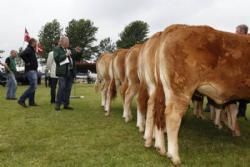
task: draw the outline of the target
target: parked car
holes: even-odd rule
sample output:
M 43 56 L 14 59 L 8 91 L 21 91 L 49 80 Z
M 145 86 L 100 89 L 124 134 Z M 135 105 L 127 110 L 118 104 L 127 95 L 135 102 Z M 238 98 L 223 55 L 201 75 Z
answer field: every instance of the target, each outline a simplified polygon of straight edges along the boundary
M 0 85 L 5 86 L 6 86 L 7 80 L 7 78 L 6 73 L 5 73 L 1 71 L 0 72 Z
M 26 77 L 24 72 L 16 72 L 15 76 L 16 76 L 17 83 L 21 85 L 28 85 L 29 83 L 28 79 Z M 42 73 L 40 72 L 38 72 L 38 82 L 39 86 L 41 83 Z
M 76 80 L 80 80 L 86 83 L 91 84 L 95 82 L 97 76 L 96 73 L 92 73 L 89 69 L 87 73 L 77 73 L 76 78 Z

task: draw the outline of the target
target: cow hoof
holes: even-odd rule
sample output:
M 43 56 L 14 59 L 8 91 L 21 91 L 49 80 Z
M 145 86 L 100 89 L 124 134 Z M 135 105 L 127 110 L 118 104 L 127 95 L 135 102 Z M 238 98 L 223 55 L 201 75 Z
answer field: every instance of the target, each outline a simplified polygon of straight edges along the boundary
M 105 109 L 104 105 L 103 107 L 102 105 L 103 110 L 104 108 L 103 112 L 106 112 Z
M 224 127 L 222 125 L 214 125 L 220 130 Z
M 130 121 L 129 118 L 125 118 L 125 122 L 128 123 Z
M 167 156 L 171 161 L 173 165 L 178 167 L 179 166 L 181 165 L 181 162 L 179 158 L 173 158 L 173 156 L 168 153 L 167 152 Z
M 144 128 L 143 127 L 139 127 L 139 131 L 140 133 L 144 133 Z M 145 138 L 144 137 L 144 139 L 145 139 Z
M 131 117 L 126 117 L 125 120 L 126 123 L 130 122 L 132 119 Z
M 175 162 L 172 158 L 171 160 L 172 164 L 176 167 L 180 167 L 181 165 L 181 161 L 179 160 L 175 160 Z
M 203 116 L 200 116 L 201 121 L 202 120 L 206 120 L 205 116 L 201 115 Z
M 152 145 L 152 141 L 150 140 L 146 140 L 144 145 L 146 148 L 150 148 Z
M 240 132 L 236 131 L 232 131 L 232 136 L 235 137 L 240 137 L 241 136 Z
M 166 155 L 166 151 L 164 149 L 160 149 L 158 146 L 156 149 L 158 153 L 162 156 L 165 156 Z
M 111 115 L 107 112 L 108 113 L 105 113 L 106 118 L 107 117 Z
M 172 155 L 168 153 L 167 152 L 167 157 L 170 159 L 172 159 Z

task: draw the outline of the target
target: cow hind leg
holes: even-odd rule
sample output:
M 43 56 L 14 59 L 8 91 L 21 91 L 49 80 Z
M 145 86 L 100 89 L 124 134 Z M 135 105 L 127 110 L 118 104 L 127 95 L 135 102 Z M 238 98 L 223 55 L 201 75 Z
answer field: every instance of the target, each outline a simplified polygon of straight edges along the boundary
M 193 100 L 193 115 L 196 116 L 197 116 L 198 108 L 198 101 L 197 100 Z
M 116 83 L 114 79 L 113 78 L 109 84 L 107 92 L 107 97 L 106 101 L 105 108 L 106 113 L 105 116 L 109 116 L 110 114 L 111 107 L 111 103 L 112 99 L 113 99 L 115 98 L 117 94 L 116 90 L 117 86 L 116 88 Z
M 154 107 L 154 123 L 156 127 L 155 128 L 154 135 L 155 133 L 155 145 L 158 151 L 161 155 L 164 155 L 166 152 L 164 135 L 164 131 L 166 127 L 165 118 L 164 114 L 166 106 L 165 105 L 165 96 L 162 84 L 159 82 L 158 82 L 156 90 L 155 100 Z
M 123 82 L 118 81 L 120 82 L 118 83 L 121 83 L 120 88 L 120 94 L 122 98 L 123 108 L 124 108 L 125 104 L 126 93 L 128 89 L 128 81 L 126 80 Z M 126 115 L 125 110 L 126 109 L 123 109 L 123 113 L 122 117 L 126 119 Z
M 210 117 L 211 121 L 214 121 L 215 119 L 215 107 L 213 105 L 209 104 L 210 112 Z
M 220 129 L 222 129 L 223 125 L 222 127 L 221 120 L 221 115 L 222 109 L 220 108 L 215 108 L 215 117 L 214 124 Z
M 109 86 L 108 82 L 105 82 L 105 84 L 101 92 L 102 94 L 102 102 L 101 106 L 104 107 L 105 110 L 106 101 L 107 103 L 107 98 L 108 86 Z
M 145 119 L 145 113 L 147 112 L 144 112 L 140 111 L 137 107 L 137 127 L 139 128 L 139 132 L 142 133 L 144 132 L 145 126 L 145 121 L 146 117 Z
M 145 131 L 144 136 L 145 142 L 144 146 L 147 147 L 151 147 L 152 145 L 152 140 L 154 125 L 154 110 L 155 94 L 155 88 L 153 87 L 149 88 L 151 89 L 149 94 L 150 94 L 147 107 L 146 122 Z
M 147 102 L 149 97 L 148 94 L 146 87 L 144 83 L 140 83 L 140 84 L 137 100 L 137 127 L 139 127 L 139 131 L 142 132 L 144 132 L 146 115 L 147 109 Z
M 129 85 L 129 86 L 126 91 L 124 103 L 124 108 L 125 118 L 125 122 L 130 122 L 128 121 L 132 120 L 131 104 L 134 96 L 136 95 L 137 91 L 137 86 L 135 85 Z
M 101 93 L 102 99 L 101 106 L 104 107 L 105 107 L 105 101 L 106 97 L 105 99 L 106 93 L 105 95 L 105 90 L 102 90 Z
M 154 128 L 155 140 L 155 147 L 159 153 L 161 155 L 165 155 L 166 153 L 165 142 L 164 133 L 164 129 L 160 129 L 156 127 Z
M 165 117 L 166 119 L 167 136 L 168 140 L 168 151 L 167 156 L 171 159 L 173 164 L 176 165 L 180 165 L 181 161 L 180 160 L 178 148 L 178 135 L 181 122 L 182 118 L 188 107 L 190 99 L 187 99 L 186 96 L 170 96 L 166 101 Z
M 203 114 L 203 101 L 204 100 L 198 102 L 198 118 L 202 118 L 200 119 L 205 120 L 205 116 Z
M 238 109 L 236 104 L 230 104 L 228 110 L 229 114 L 230 113 L 229 115 L 231 119 L 231 129 L 234 137 L 235 136 L 240 136 L 240 130 L 237 120 Z

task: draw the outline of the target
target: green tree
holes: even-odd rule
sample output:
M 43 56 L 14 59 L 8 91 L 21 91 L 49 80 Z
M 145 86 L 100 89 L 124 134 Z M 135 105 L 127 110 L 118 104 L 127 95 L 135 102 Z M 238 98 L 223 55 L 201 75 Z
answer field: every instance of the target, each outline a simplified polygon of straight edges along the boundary
M 60 37 L 62 33 L 62 29 L 59 22 L 55 19 L 51 22 L 49 22 L 44 25 L 41 29 L 38 36 L 39 36 L 39 41 L 43 47 L 44 52 L 43 53 L 45 57 L 46 58 L 48 54 L 53 48 L 54 42 L 58 40 L 59 40 Z
M 69 22 L 68 27 L 66 27 L 66 34 L 69 38 L 70 40 L 70 44 L 72 48 L 79 46 L 82 48 L 83 48 L 83 53 L 82 58 L 88 60 L 97 56 L 98 52 L 98 46 L 94 46 L 94 42 L 96 41 L 96 37 L 95 36 L 98 30 L 98 28 L 94 26 L 94 24 L 91 20 L 87 20 L 83 19 L 77 20 L 74 19 Z
M 99 46 L 99 53 L 109 52 L 109 53 L 113 52 L 116 48 L 116 46 L 114 42 L 113 43 L 110 37 L 109 37 L 107 38 L 106 38 L 100 41 Z
M 141 43 L 145 41 L 147 37 L 147 35 L 149 31 L 149 26 L 146 22 L 140 21 L 134 21 L 125 27 L 123 31 L 119 34 L 120 38 L 116 43 L 118 48 L 129 48 L 136 44 L 137 43 Z

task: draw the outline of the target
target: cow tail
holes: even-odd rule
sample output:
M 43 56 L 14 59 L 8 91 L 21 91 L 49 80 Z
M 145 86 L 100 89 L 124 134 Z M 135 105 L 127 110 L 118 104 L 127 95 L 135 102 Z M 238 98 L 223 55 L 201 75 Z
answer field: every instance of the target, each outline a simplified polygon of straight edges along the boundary
M 111 99 L 112 99 L 116 98 L 117 94 L 116 88 L 115 79 L 112 79 L 110 85 L 110 93 L 111 97 L 110 95 Z
M 160 82 L 158 82 L 156 89 L 155 101 L 154 106 L 154 113 L 155 113 L 154 117 L 155 123 L 158 129 L 165 129 L 165 116 L 164 111 L 165 113 L 165 97 L 162 83 Z
M 140 111 L 146 115 L 147 109 L 147 104 L 149 97 L 148 92 L 146 86 L 147 85 L 143 82 L 141 82 L 140 85 L 137 99 L 138 101 L 139 106 L 138 104 L 138 106 Z
M 125 98 L 126 91 L 128 87 L 128 81 L 126 78 L 125 80 L 122 84 L 121 88 L 120 92 L 121 90 L 121 95 L 124 102 Z

